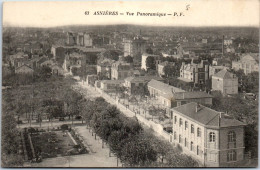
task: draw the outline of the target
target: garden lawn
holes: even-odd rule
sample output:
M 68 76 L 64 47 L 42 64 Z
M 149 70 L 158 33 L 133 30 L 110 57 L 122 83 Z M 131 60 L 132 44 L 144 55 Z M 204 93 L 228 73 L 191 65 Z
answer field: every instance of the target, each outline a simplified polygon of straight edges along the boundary
M 39 153 L 43 153 L 41 154 L 43 158 L 50 158 L 60 156 L 65 156 L 66 154 L 69 150 L 73 150 L 73 146 L 74 146 L 73 142 L 69 136 L 61 131 L 57 131 L 53 132 L 46 132 L 34 134 L 31 135 L 32 140 L 34 148 L 36 154 Z

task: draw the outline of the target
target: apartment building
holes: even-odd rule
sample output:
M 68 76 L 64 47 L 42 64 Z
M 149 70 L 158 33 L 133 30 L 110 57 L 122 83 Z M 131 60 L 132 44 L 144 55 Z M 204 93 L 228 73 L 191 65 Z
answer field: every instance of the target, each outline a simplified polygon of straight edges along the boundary
M 202 60 L 200 64 L 193 63 L 193 60 L 190 64 L 186 64 L 183 62 L 181 67 L 180 70 L 180 75 L 179 79 L 186 82 L 193 82 L 195 85 L 200 84 L 205 84 L 208 79 L 209 79 L 209 65 L 208 61 L 204 60 Z
M 189 155 L 196 159 L 205 166 L 210 167 L 230 167 L 234 166 L 244 159 L 244 128 L 245 124 L 227 115 L 198 104 L 193 102 L 171 109 L 171 117 L 173 121 L 173 133 L 170 140 L 174 145 L 178 145 L 182 148 L 184 153 Z

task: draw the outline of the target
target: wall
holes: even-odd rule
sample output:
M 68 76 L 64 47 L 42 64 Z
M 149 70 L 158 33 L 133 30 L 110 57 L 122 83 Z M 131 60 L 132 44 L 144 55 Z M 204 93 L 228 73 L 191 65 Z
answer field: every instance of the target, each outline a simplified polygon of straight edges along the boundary
M 233 149 L 236 150 L 237 158 L 237 162 L 236 160 L 237 164 L 238 162 L 243 160 L 244 158 L 244 130 L 243 126 L 239 126 L 241 127 L 237 127 L 223 128 L 220 130 L 220 149 L 224 151 L 221 151 L 220 154 L 220 164 L 223 166 L 229 166 L 230 163 L 232 165 L 236 162 L 234 162 L 227 163 L 227 153 L 228 151 Z M 236 135 L 236 145 L 235 149 L 231 146 L 235 146 L 230 144 L 228 149 L 228 134 L 230 131 L 234 131 Z
M 186 117 L 182 116 L 176 112 L 173 112 L 173 141 L 181 146 L 185 154 L 187 154 L 193 157 L 201 162 L 203 162 L 204 158 L 204 150 L 205 136 L 205 131 L 204 127 L 198 124 L 190 119 Z M 197 131 L 199 127 L 200 129 L 201 134 L 199 138 L 197 135 Z M 194 133 L 191 133 L 191 124 L 193 125 L 194 129 Z M 181 117 L 182 121 L 182 125 L 180 127 L 179 121 Z M 185 128 L 185 120 L 187 123 L 187 127 L 185 131 Z M 193 148 L 191 151 L 191 142 L 193 142 Z M 197 145 L 199 147 L 198 156 L 197 153 Z M 174 135 L 176 131 L 176 138 L 174 141 Z M 179 143 L 179 138 L 181 135 L 181 143 Z M 176 125 L 175 122 L 175 115 L 177 119 Z M 186 139 L 186 147 L 185 144 L 185 137 Z

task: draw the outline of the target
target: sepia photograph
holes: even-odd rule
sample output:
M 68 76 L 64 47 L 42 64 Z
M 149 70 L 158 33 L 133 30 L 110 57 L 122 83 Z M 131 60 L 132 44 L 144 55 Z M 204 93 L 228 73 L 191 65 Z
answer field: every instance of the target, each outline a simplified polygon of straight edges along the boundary
M 1 135 L 1 168 L 8 168 L 258 168 L 258 150 L 259 64 L 259 47 L 260 5 L 259 0 L 209 0 L 129 1 L 35 1 L 3 1 L 2 6 L 2 39 L 1 54 L 2 58 Z

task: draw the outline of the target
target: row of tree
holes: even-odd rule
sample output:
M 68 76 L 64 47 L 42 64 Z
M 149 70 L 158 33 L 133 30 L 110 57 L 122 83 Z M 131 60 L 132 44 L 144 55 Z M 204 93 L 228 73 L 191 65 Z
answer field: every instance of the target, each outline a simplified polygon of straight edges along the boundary
M 104 99 L 99 97 L 93 101 L 85 99 L 81 104 L 81 109 L 80 113 L 86 121 L 89 126 L 93 128 L 93 131 L 101 137 L 103 141 L 108 143 L 112 152 L 127 166 L 134 167 L 166 166 L 171 167 L 191 167 L 198 166 L 198 163 L 191 158 L 187 156 L 182 154 L 166 141 L 161 140 L 153 135 L 152 132 L 143 129 L 137 119 L 133 118 L 128 118 L 124 116 L 120 112 L 116 107 L 107 103 Z

